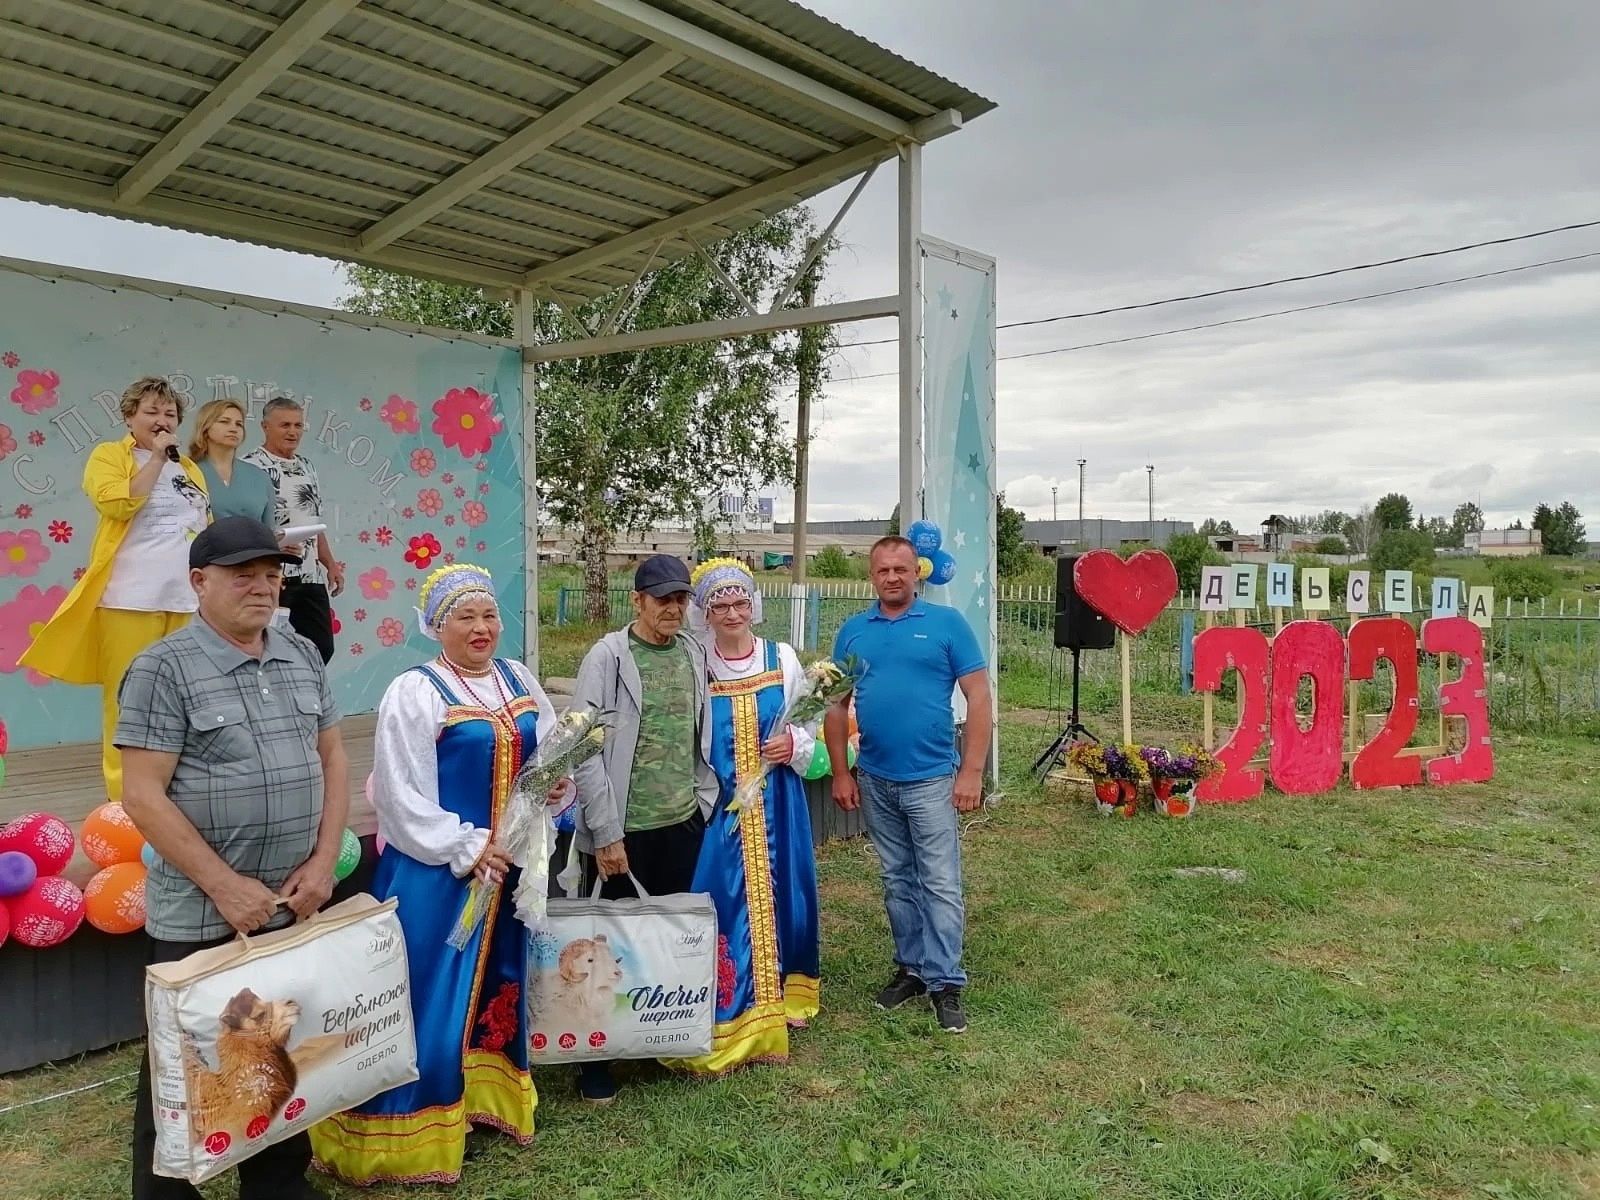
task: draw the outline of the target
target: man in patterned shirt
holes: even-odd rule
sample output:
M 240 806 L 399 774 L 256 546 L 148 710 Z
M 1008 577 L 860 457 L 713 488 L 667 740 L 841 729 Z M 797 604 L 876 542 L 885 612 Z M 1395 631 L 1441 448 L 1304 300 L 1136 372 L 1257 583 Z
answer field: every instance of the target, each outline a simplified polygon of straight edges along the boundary
M 232 940 L 235 934 L 269 929 L 313 915 L 330 897 L 348 809 L 348 765 L 325 667 L 311 643 L 290 631 L 268 627 L 278 602 L 283 554 L 271 529 L 246 516 L 217 520 L 190 543 L 188 579 L 198 598 L 198 619 L 136 656 L 122 681 L 115 744 L 122 751 L 125 809 L 157 855 L 145 888 L 151 962 L 174 961 Z M 304 1133 L 269 1147 L 240 1165 L 240 1200 L 310 1200 L 324 1196 L 304 1180 L 312 1149 Z M 200 1200 L 200 1193 L 186 1182 L 152 1174 L 156 1131 L 147 1058 L 143 1058 L 135 1102 L 132 1166 L 134 1200 Z
M 613 712 L 613 729 L 601 753 L 579 766 L 574 774 L 579 796 L 576 837 L 579 850 L 591 855 L 585 887 L 591 889 L 596 875 L 604 878 L 601 895 L 608 900 L 635 896 L 629 873 L 653 896 L 690 891 L 707 820 L 717 796 L 718 782 L 710 763 L 709 683 L 704 645 L 682 630 L 691 594 L 690 573 L 681 559 L 657 554 L 637 568 L 633 598 L 635 618 L 628 628 L 607 634 L 585 655 L 576 681 L 572 708 Z M 580 1091 L 590 1101 L 607 1102 L 615 1093 L 607 1064 L 588 1064 L 580 1073 Z
M 296 451 L 304 434 L 305 409 L 291 398 L 280 396 L 268 401 L 263 412 L 264 446 L 245 456 L 244 460 L 266 472 L 274 490 L 274 516 L 277 529 L 323 523 L 320 501 L 320 485 L 314 466 Z M 332 659 L 334 648 L 330 594 L 337 597 L 344 587 L 343 569 L 334 557 L 326 532 L 316 534 L 313 546 L 287 542 L 284 548 L 299 555 L 299 561 L 285 564 L 281 605 L 288 610 L 291 627 L 316 645 L 326 664 Z

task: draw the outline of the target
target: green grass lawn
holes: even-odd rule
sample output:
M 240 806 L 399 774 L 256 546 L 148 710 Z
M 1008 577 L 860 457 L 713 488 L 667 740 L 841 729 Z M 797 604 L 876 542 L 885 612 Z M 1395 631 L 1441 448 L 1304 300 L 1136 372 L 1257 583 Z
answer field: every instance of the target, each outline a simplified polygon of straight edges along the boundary
M 1189 822 L 1099 820 L 1084 800 L 1045 798 L 1024 775 L 1050 730 L 1044 715 L 1012 710 L 1004 721 L 1005 794 L 965 831 L 969 901 L 970 1034 L 941 1037 L 922 1007 L 880 1015 L 869 1004 L 889 969 L 889 941 L 870 852 L 862 842 L 830 844 L 820 856 L 825 922 L 823 1013 L 786 1067 L 753 1068 L 716 1082 L 692 1082 L 637 1067 L 616 1106 L 600 1111 L 580 1105 L 566 1071 L 541 1072 L 540 1136 L 526 1152 L 487 1136 L 457 1190 L 381 1189 L 339 1196 L 492 1198 L 925 1196 L 942 1198 L 1573 1197 L 1600 1195 L 1600 906 L 1594 886 L 1600 822 L 1593 743 L 1558 739 L 1501 741 L 1499 779 L 1489 786 L 1290 798 L 1272 794 L 1249 806 L 1206 809 Z M 125 1197 L 132 1079 L 0 1117 L 0 1194 L 15 1200 Z M 129 1047 L 0 1081 L 0 1107 L 132 1070 L 139 1048 Z M 1189 865 L 1237 868 L 1243 881 L 1174 875 Z M 1163 725 L 1195 716 L 1172 701 L 1158 715 Z M 206 1192 L 231 1197 L 229 1181 Z

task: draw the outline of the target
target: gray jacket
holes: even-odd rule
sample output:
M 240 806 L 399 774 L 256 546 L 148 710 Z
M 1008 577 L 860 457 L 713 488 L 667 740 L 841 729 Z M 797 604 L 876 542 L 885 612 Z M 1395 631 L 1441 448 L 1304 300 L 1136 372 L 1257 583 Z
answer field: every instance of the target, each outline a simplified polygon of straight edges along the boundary
M 574 773 L 580 803 L 576 817 L 576 847 L 585 853 L 624 838 L 629 789 L 640 726 L 642 699 L 642 681 L 629 646 L 628 628 L 608 633 L 587 652 L 579 668 L 571 707 L 611 712 L 613 723 L 601 752 L 581 764 Z M 719 783 L 710 762 L 711 728 L 708 670 L 704 644 L 682 632 L 676 638 L 691 658 L 699 713 L 696 730 L 700 750 L 695 761 L 695 788 L 702 815 L 709 817 L 718 795 Z

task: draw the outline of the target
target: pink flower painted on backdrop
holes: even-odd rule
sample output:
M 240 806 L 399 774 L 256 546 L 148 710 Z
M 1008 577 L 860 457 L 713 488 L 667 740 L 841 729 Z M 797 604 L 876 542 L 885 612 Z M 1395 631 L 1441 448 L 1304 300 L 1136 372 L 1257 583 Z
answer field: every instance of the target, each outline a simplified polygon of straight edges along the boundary
M 441 494 L 435 489 L 421 489 L 417 496 L 417 509 L 430 518 L 437 515 L 443 507 L 443 500 Z
M 60 377 L 55 371 L 24 369 L 17 373 L 17 385 L 10 394 L 11 401 L 16 404 L 28 415 L 37 415 L 56 405 L 59 399 L 57 390 L 60 384 Z
M 370 600 L 381 601 L 386 600 L 394 588 L 395 582 L 384 567 L 379 566 L 362 573 L 358 578 L 358 585 L 363 596 Z
M 358 622 L 364 622 L 367 618 L 367 610 L 363 608 L 357 608 L 352 615 L 354 620 Z
M 415 510 L 408 506 L 403 508 L 401 514 L 403 519 L 410 520 L 414 518 L 415 514 Z
M 435 417 L 431 430 L 440 437 L 446 447 L 455 449 L 466 459 L 486 454 L 491 450 L 495 438 L 504 431 L 504 421 L 493 410 L 494 398 L 471 387 L 450 390 L 431 407 Z
M 0 606 L 0 672 L 11 673 L 19 669 L 18 660 L 69 593 L 66 587 L 58 585 L 42 590 L 36 584 L 25 585 L 9 602 Z M 48 678 L 31 669 L 27 669 L 24 676 L 30 685 L 38 687 L 51 682 Z
M 442 562 L 447 565 L 455 564 L 456 560 L 456 556 L 450 552 L 446 552 L 441 557 Z
M 2 355 L 0 355 L 0 363 L 3 363 L 6 368 L 13 369 L 19 365 L 20 359 L 18 355 L 12 351 L 7 351 Z
M 466 495 L 466 491 L 464 487 L 458 486 L 453 489 L 453 494 L 456 499 L 463 499 Z
M 468 500 L 463 505 L 461 513 L 462 519 L 469 527 L 476 528 L 487 522 L 489 514 L 485 505 L 477 500 Z
M 386 526 L 380 526 L 375 532 L 375 539 L 380 546 L 386 547 L 391 544 L 393 537 L 393 531 Z
M 420 448 L 412 451 L 409 461 L 412 471 L 421 477 L 425 478 L 431 475 L 437 464 L 435 456 L 431 450 L 426 448 Z
M 464 550 L 466 548 L 468 539 L 464 536 L 458 536 L 455 540 L 455 548 Z
M 413 577 L 407 577 L 405 580 L 405 586 L 406 590 L 411 591 L 417 590 L 417 580 Z
M 14 510 L 14 514 L 17 519 L 26 520 L 31 518 L 32 514 L 32 506 L 27 504 L 18 504 Z
M 393 617 L 386 617 L 379 624 L 376 631 L 376 635 L 380 643 L 388 648 L 401 644 L 405 639 L 405 629 L 403 624 L 397 619 Z
M 486 541 L 479 540 L 476 544 L 476 551 L 481 554 L 488 550 L 488 545 Z
M 53 541 L 63 544 L 70 542 L 74 533 L 73 525 L 62 520 L 51 521 L 48 527 L 48 534 Z
M 457 518 L 452 514 L 447 514 L 443 519 L 443 524 L 447 527 L 453 527 Z
M 44 433 L 38 430 L 34 430 L 29 432 L 27 439 L 30 445 L 37 447 L 41 447 L 45 444 L 46 438 Z
M 361 643 L 353 643 L 349 648 L 350 653 L 355 656 L 361 656 L 364 652 L 364 648 Z
M 364 412 L 370 412 L 373 407 L 373 401 L 368 397 L 362 397 L 359 402 L 360 409 Z
M 37 574 L 40 566 L 50 559 L 50 550 L 43 542 L 37 530 L 25 529 L 19 532 L 0 531 L 0 576 L 14 575 L 21 577 L 30 577 Z
M 14 437 L 10 428 L 4 424 L 0 424 L 0 460 L 2 460 L 17 449 L 18 444 Z
M 418 407 L 415 402 L 392 393 L 379 411 L 379 419 L 397 435 L 415 434 L 421 431 Z
M 478 492 L 480 496 L 486 496 L 490 494 L 491 488 L 490 484 L 485 482 L 478 485 Z
M 454 483 L 454 474 L 447 472 L 441 475 L 441 483 L 444 485 L 449 485 Z
M 371 532 L 363 530 L 358 533 L 358 541 L 362 544 L 368 544 L 371 540 Z

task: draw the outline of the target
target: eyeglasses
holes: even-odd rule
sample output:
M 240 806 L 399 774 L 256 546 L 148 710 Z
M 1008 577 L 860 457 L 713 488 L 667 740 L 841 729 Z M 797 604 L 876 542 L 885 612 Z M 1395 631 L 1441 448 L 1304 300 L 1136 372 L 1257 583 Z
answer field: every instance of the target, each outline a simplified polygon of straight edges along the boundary
M 708 614 L 715 617 L 723 617 L 734 613 L 741 614 L 748 614 L 752 609 L 752 603 L 748 600 L 742 599 L 737 601 L 713 603 L 707 607 Z

